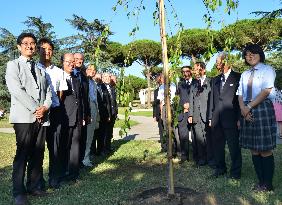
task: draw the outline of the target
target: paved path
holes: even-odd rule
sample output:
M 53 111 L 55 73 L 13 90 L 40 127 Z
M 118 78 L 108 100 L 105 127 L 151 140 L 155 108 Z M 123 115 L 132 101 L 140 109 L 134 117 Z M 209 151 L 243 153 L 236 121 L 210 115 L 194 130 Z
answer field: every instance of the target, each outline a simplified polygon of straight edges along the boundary
M 128 131 L 128 135 L 126 136 L 120 137 L 119 134 L 119 128 L 114 128 L 114 133 L 113 133 L 115 141 L 116 140 L 120 139 L 129 140 L 159 140 L 158 129 L 157 122 L 154 122 L 153 118 L 152 117 L 138 116 L 130 116 L 130 119 L 138 122 L 139 124 L 134 126 Z M 119 115 L 119 118 L 121 119 L 124 117 L 121 115 Z
M 119 139 L 128 140 L 159 140 L 158 129 L 156 121 L 155 123 L 152 117 L 138 116 L 130 116 L 131 119 L 138 122 L 139 124 L 134 126 L 128 131 L 128 135 L 120 137 L 119 134 L 119 128 L 114 128 L 114 133 L 113 133 L 115 141 L 116 140 L 121 140 Z M 14 129 L 12 128 L 0 128 L 0 133 L 14 133 Z M 282 139 L 277 138 L 277 144 L 282 144 Z M 122 119 L 124 117 L 121 115 L 118 116 Z

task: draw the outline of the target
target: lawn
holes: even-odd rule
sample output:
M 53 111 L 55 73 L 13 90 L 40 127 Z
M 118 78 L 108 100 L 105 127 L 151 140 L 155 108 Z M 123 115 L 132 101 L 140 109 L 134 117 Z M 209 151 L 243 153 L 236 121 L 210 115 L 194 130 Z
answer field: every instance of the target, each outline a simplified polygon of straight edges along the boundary
M 151 110 L 145 111 L 141 110 L 143 111 L 139 111 L 135 112 L 135 111 L 130 112 L 130 115 L 135 116 L 140 116 L 151 117 L 153 116 L 153 112 Z M 118 109 L 118 113 L 122 115 L 124 115 L 126 107 L 119 107 Z
M 9 120 L 7 114 L 4 118 L 0 119 L 0 128 L 11 128 L 12 126 L 9 122 Z
M 95 168 L 82 170 L 78 182 L 74 184 L 65 184 L 58 190 L 48 190 L 49 194 L 48 196 L 40 198 L 29 197 L 32 203 L 38 205 L 95 205 L 99 204 L 112 205 L 127 205 L 133 197 L 145 190 L 161 186 L 166 186 L 167 182 L 166 178 L 167 168 L 165 154 L 160 153 L 160 147 L 158 143 L 153 141 L 127 141 L 117 140 L 113 144 L 116 151 L 109 158 L 98 157 L 94 159 Z M 255 193 L 250 191 L 256 179 L 249 152 L 244 150 L 243 153 L 243 162 L 242 179 L 238 181 L 231 180 L 225 177 L 220 177 L 216 179 L 209 178 L 213 171 L 209 167 L 198 168 L 194 167 L 192 162 L 187 162 L 181 165 L 175 165 L 175 186 L 191 188 L 199 192 L 207 193 L 216 201 L 212 204 L 225 205 L 250 205 L 271 204 L 275 205 L 282 204 L 282 186 L 281 182 L 282 176 L 282 147 L 280 144 L 275 152 L 276 167 L 274 181 L 275 193 Z M 0 204 L 11 204 L 11 180 L 12 162 L 15 151 L 15 136 L 10 134 L 0 134 Z M 48 155 L 45 151 L 44 170 L 45 179 L 47 179 L 48 161 Z M 144 154 L 145 149 L 148 154 Z M 231 160 L 227 157 L 228 162 Z
M 118 128 L 122 127 L 123 124 L 124 126 L 124 120 L 122 119 L 117 119 L 115 122 L 114 128 Z M 132 120 L 129 121 L 131 127 L 136 126 L 134 125 L 140 124 L 136 121 Z

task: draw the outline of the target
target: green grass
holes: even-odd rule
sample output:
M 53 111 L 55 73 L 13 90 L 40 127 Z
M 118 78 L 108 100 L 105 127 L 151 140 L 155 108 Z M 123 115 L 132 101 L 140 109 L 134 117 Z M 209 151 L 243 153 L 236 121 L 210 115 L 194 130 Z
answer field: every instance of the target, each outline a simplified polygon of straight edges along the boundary
M 153 112 L 151 111 L 139 111 L 137 112 L 131 112 L 130 115 L 135 116 L 140 116 L 151 117 L 153 116 Z M 122 115 L 124 115 L 126 107 L 119 107 L 118 109 L 118 113 Z
M 157 142 L 149 141 L 126 141 L 118 140 L 113 143 L 116 152 L 108 158 L 94 158 L 95 167 L 91 169 L 82 169 L 78 182 L 74 184 L 64 184 L 58 191 L 47 190 L 50 194 L 43 198 L 29 197 L 32 204 L 41 205 L 101 205 L 128 205 L 130 199 L 145 190 L 167 185 L 167 181 L 166 177 L 167 173 L 166 156 L 160 152 L 160 146 Z M 208 177 L 213 173 L 209 167 L 198 168 L 193 167 L 193 162 L 188 162 L 181 165 L 175 165 L 174 175 L 175 179 L 175 185 L 185 187 L 191 188 L 199 192 L 209 193 L 210 196 L 215 199 L 217 205 L 276 205 L 282 204 L 282 147 L 280 144 L 275 151 L 275 161 L 276 163 L 274 181 L 275 193 L 255 193 L 250 191 L 256 179 L 249 151 L 243 150 L 243 164 L 242 177 L 240 181 L 235 181 L 222 177 L 215 179 Z M 15 152 L 15 136 L 8 134 L 0 134 L 0 204 L 11 204 L 11 181 L 12 163 Z M 48 154 L 46 150 L 44 162 L 44 171 L 45 179 L 47 179 L 48 161 Z M 148 155 L 144 159 L 144 151 L 148 149 Z M 228 153 L 226 162 L 230 162 Z
M 124 120 L 120 119 L 117 119 L 115 122 L 114 128 L 118 128 L 122 127 L 123 124 L 124 126 Z M 136 122 L 138 121 L 130 120 L 129 123 L 130 123 L 130 127 L 132 127 L 140 123 Z
M 9 120 L 7 114 L 4 118 L 0 119 L 0 128 L 11 128 L 12 126 L 13 125 L 9 123 Z

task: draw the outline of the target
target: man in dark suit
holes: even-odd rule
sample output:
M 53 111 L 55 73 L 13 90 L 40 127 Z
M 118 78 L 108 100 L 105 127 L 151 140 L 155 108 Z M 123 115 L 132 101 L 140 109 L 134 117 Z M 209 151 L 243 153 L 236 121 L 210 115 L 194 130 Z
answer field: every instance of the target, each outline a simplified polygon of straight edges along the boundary
M 185 160 L 189 160 L 189 131 L 191 127 L 188 123 L 188 119 L 189 113 L 188 115 L 189 109 L 189 104 L 190 96 L 189 98 L 191 86 L 197 83 L 197 80 L 193 79 L 192 78 L 192 67 L 190 66 L 183 66 L 182 69 L 183 79 L 179 82 L 177 92 L 180 98 L 179 105 L 183 110 L 183 112 L 179 114 L 178 119 L 178 130 L 180 142 L 181 158 L 181 162 L 184 162 Z
M 157 99 L 158 95 L 159 87 L 161 84 L 160 74 L 157 74 L 155 78 L 156 82 L 158 87 L 154 90 L 154 94 L 153 109 L 153 114 L 154 122 L 155 120 L 158 124 L 159 133 L 160 137 L 161 149 L 162 151 L 166 151 L 166 149 L 167 149 L 165 144 L 166 144 L 165 140 L 163 136 L 163 122 L 161 118 L 160 105 L 160 101 L 161 100 Z
M 52 95 L 45 71 L 39 68 L 32 59 L 35 54 L 37 40 L 33 34 L 29 33 L 21 33 L 17 39 L 17 47 L 21 53 L 20 57 L 7 63 L 6 75 L 5 76 L 7 86 L 11 96 L 10 118 L 9 120 L 13 125 L 16 136 L 16 152 L 13 163 L 13 170 L 12 175 L 13 189 L 12 189 L 15 205 L 25 205 L 29 204 L 26 195 L 28 193 L 32 195 L 39 196 L 45 195 L 45 181 L 43 178 L 43 162 L 45 146 L 46 130 L 49 123 L 48 111 L 52 103 L 51 97 Z M 26 186 L 24 185 L 26 172 L 27 170 Z
M 75 53 L 74 56 L 74 69 L 73 71 L 74 75 L 78 77 L 80 81 L 81 85 L 82 98 L 83 110 L 84 108 L 83 113 L 87 114 L 83 120 L 83 122 L 81 130 L 80 149 L 80 165 L 83 166 L 82 160 L 83 162 L 85 152 L 87 135 L 87 125 L 90 121 L 91 117 L 89 101 L 88 97 L 89 95 L 89 83 L 86 74 L 86 69 L 84 65 L 84 55 L 81 53 Z
M 65 116 L 63 130 L 66 145 L 64 154 L 64 167 L 65 175 L 62 180 L 68 181 L 70 180 L 74 181 L 78 178 L 79 172 L 80 145 L 81 135 L 81 130 L 85 113 L 83 113 L 82 90 L 81 82 L 78 75 L 73 74 L 74 62 L 74 56 L 70 53 L 66 53 L 63 57 L 63 66 L 65 78 L 68 86 L 68 90 L 62 92 L 62 96 L 63 108 L 65 112 Z
M 225 143 L 227 142 L 230 154 L 231 160 L 230 177 L 238 180 L 241 176 L 241 170 L 242 162 L 241 151 L 239 145 L 238 127 L 237 127 L 240 115 L 240 110 L 238 100 L 238 96 L 236 96 L 236 91 L 238 87 L 240 78 L 240 74 L 233 71 L 228 63 L 228 54 L 222 53 L 216 58 L 216 67 L 222 73 L 213 79 L 212 84 L 210 106 L 209 119 L 211 120 L 210 124 L 212 129 L 212 135 L 214 139 L 214 148 L 215 152 L 216 168 L 214 176 L 217 177 L 226 173 L 225 154 Z
M 116 92 L 114 87 L 110 85 L 111 81 L 111 78 L 109 73 L 103 73 L 102 78 L 103 84 L 102 89 L 105 85 L 106 89 L 104 94 L 108 96 L 109 100 L 107 103 L 107 108 L 108 106 L 110 110 L 108 120 L 106 124 L 105 123 L 106 129 L 103 131 L 105 131 L 104 145 L 105 146 L 103 151 L 105 155 L 106 154 L 109 154 L 112 150 L 111 145 L 111 141 L 113 137 L 113 129 L 115 121 L 117 117 L 117 109 Z
M 99 128 L 98 132 L 97 143 L 97 151 L 96 149 L 97 155 L 103 154 L 101 155 L 106 155 L 107 154 L 106 141 L 108 144 L 111 139 L 110 133 L 111 125 L 111 119 L 112 115 L 111 102 L 110 92 L 109 92 L 107 87 L 106 84 L 99 80 L 98 79 L 97 88 L 98 92 L 97 93 L 98 108 L 100 116 Z M 109 74 L 104 73 L 102 77 L 103 80 L 109 82 Z
M 188 122 L 193 125 L 192 129 L 193 135 L 193 139 L 195 146 L 193 152 L 195 155 L 197 165 L 202 166 L 207 164 L 207 147 L 206 147 L 208 139 L 209 127 L 209 122 L 208 118 L 209 104 L 211 88 L 211 79 L 206 76 L 206 65 L 202 62 L 196 62 L 194 65 L 195 70 L 199 70 L 199 79 L 197 83 L 193 85 L 191 89 L 190 100 L 190 106 Z

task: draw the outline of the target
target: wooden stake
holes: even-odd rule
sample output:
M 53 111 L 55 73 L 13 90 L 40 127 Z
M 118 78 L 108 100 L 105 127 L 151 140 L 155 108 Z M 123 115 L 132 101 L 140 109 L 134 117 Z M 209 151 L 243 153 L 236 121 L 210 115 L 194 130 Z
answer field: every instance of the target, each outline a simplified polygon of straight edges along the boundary
M 172 127 L 170 99 L 169 91 L 170 89 L 169 68 L 168 65 L 167 46 L 165 26 L 165 15 L 164 4 L 164 0 L 159 0 L 159 18 L 160 32 L 162 47 L 162 53 L 163 65 L 165 80 L 164 84 L 165 88 L 165 93 L 166 119 L 166 130 L 168 134 L 168 166 L 169 170 L 168 189 L 168 193 L 169 195 L 173 195 L 175 194 L 174 187 L 173 164 L 172 158 Z

